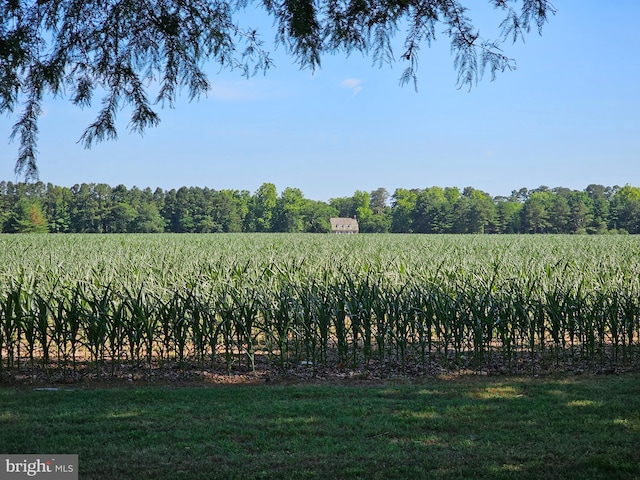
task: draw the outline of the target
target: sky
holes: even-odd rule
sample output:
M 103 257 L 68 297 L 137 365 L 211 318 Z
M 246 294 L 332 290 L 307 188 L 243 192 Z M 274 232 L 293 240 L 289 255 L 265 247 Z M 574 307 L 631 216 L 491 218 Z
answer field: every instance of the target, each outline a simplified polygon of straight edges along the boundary
M 383 187 L 392 194 L 396 188 L 472 187 L 499 197 L 521 188 L 560 187 L 582 190 L 590 184 L 640 186 L 640 29 L 636 28 L 640 13 L 639 0 L 554 0 L 557 11 L 539 36 L 534 28 L 521 43 L 503 45 L 504 53 L 516 60 L 517 70 L 500 73 L 494 82 L 487 76 L 471 89 L 456 87 L 456 74 L 448 40 L 442 33 L 431 47 L 424 44 L 420 50 L 417 92 L 412 85 L 400 86 L 398 81 L 405 67 L 402 61 L 381 68 L 358 53 L 324 56 L 320 70 L 300 69 L 280 46 L 271 53 L 276 65 L 266 73 L 246 79 L 237 72 L 220 72 L 216 65 L 207 66 L 212 88 L 206 96 L 190 103 L 185 91 L 173 108 L 160 110 L 161 124 L 142 135 L 127 132 L 129 110 L 119 112 L 119 140 L 99 143 L 87 150 L 78 141 L 84 129 L 95 119 L 101 99 L 95 98 L 93 108 L 81 110 L 64 99 L 46 99 L 40 125 L 38 164 L 41 181 L 69 187 L 83 182 L 168 189 L 194 186 L 255 192 L 262 183 L 272 182 L 280 192 L 286 187 L 300 188 L 306 198 L 325 201 Z M 0 116 L 0 180 L 18 181 L 13 169 L 19 146 L 7 140 L 16 117 Z M 493 39 L 500 14 L 478 6 L 468 12 L 483 36 Z M 249 14 L 268 46 L 273 46 L 274 31 L 270 21 Z M 403 33 L 399 31 L 397 44 L 401 47 Z

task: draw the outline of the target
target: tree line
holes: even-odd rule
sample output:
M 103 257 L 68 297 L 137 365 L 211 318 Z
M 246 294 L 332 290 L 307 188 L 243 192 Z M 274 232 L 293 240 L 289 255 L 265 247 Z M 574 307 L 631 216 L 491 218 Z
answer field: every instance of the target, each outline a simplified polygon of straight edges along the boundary
M 135 233 L 300 232 L 321 233 L 330 232 L 329 218 L 334 217 L 357 217 L 361 233 L 449 233 L 472 234 L 547 233 L 570 234 L 640 233 L 640 186 L 608 187 L 593 184 L 580 191 L 562 187 L 513 190 L 510 196 L 492 196 L 476 188 L 434 187 L 422 189 L 396 189 L 392 195 L 384 187 L 369 192 L 357 190 L 351 197 L 332 198 L 327 202 L 306 199 L 300 189 L 288 187 L 278 194 L 275 184 L 265 182 L 254 193 L 244 190 L 217 190 L 204 187 L 183 187 L 169 190 L 106 185 L 89 183 L 65 187 L 40 182 L 30 183 L 1 181 L 0 186 L 0 233 L 38 232 L 65 233 Z

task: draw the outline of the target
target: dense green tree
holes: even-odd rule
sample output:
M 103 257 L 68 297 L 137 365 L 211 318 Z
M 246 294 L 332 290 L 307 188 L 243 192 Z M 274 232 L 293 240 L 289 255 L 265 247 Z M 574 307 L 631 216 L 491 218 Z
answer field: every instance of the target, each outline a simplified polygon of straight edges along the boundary
M 171 232 L 177 233 L 179 226 L 179 218 L 177 210 L 177 192 L 174 188 L 170 190 L 165 192 L 164 197 L 164 204 L 160 212 L 165 220 L 167 226 L 167 230 Z
M 100 198 L 96 194 L 94 188 L 95 184 L 87 184 L 83 183 L 80 185 L 75 185 L 70 189 L 74 200 L 70 206 L 71 231 L 82 233 L 99 233 L 104 232 L 101 218 L 102 214 L 101 210 L 102 206 L 99 202 Z
M 240 220 L 240 224 L 234 226 L 232 230 L 228 230 L 235 232 L 245 231 L 246 219 L 249 214 L 249 208 L 251 201 L 252 196 L 250 192 L 246 190 L 234 190 L 232 196 L 234 200 L 235 205 L 237 214 Z
M 369 197 L 369 205 L 372 215 L 365 223 L 366 230 L 363 232 L 378 233 L 387 233 L 391 230 L 392 220 L 392 216 L 391 209 L 388 205 L 389 195 L 388 191 L 384 188 L 381 187 L 370 192 Z
M 344 218 L 354 218 L 357 214 L 357 209 L 356 198 L 352 196 L 353 197 L 343 197 L 331 198 L 329 201 L 329 205 L 337 211 L 337 216 Z
M 153 201 L 153 202 L 160 213 L 164 209 L 165 201 L 165 195 L 164 191 L 160 188 L 159 187 L 154 190 L 152 195 Z
M 416 205 L 412 223 L 414 232 L 419 233 L 452 233 L 454 225 L 454 206 L 460 196 L 459 189 L 450 187 L 443 188 L 435 186 L 418 192 L 416 199 Z
M 193 213 L 195 209 L 195 205 L 191 196 L 190 188 L 185 187 L 180 187 L 176 193 L 174 212 L 176 232 L 181 233 L 186 233 L 195 232 L 195 226 L 196 226 Z
M 213 219 L 221 232 L 241 232 L 244 218 L 246 214 L 246 203 L 243 210 L 243 203 L 238 191 L 224 190 L 216 192 L 212 199 L 212 211 Z
M 370 192 L 370 207 L 373 211 L 374 214 L 384 214 L 388 205 L 387 205 L 389 198 L 389 192 L 384 188 L 381 187 L 377 189 Z
M 307 200 L 303 209 L 304 222 L 305 224 L 304 231 L 310 233 L 327 233 L 331 231 L 330 218 L 338 216 L 338 212 L 333 207 L 322 201 Z
M 49 231 L 53 233 L 64 233 L 70 231 L 71 219 L 69 209 L 69 205 L 72 197 L 69 189 L 57 186 L 48 183 L 44 201 L 45 205 L 45 214 L 49 221 Z
M 361 233 L 389 233 L 391 230 L 392 222 L 393 220 L 390 209 L 386 209 L 386 210 L 380 213 L 375 213 L 369 217 L 365 225 L 365 230 Z
M 125 202 L 119 202 L 112 207 L 111 212 L 111 216 L 109 224 L 111 232 L 118 233 L 127 233 L 137 231 L 139 231 L 134 224 L 138 216 L 138 212 L 133 206 Z
M 413 213 L 416 207 L 417 195 L 418 191 L 399 188 L 395 190 L 395 191 L 392 197 L 392 213 L 391 232 L 400 233 L 413 233 Z
M 558 233 L 562 234 L 571 233 L 569 224 L 571 217 L 571 210 L 568 199 L 570 193 L 570 189 L 558 189 L 561 191 L 556 191 L 548 211 L 549 223 L 549 231 L 552 233 Z
M 607 232 L 610 215 L 610 197 L 611 189 L 602 185 L 590 184 L 585 190 L 592 203 L 592 219 L 587 228 L 588 233 L 592 233 L 601 234 Z
M 524 203 L 527 199 L 529 195 L 529 192 L 527 188 L 523 187 L 518 190 L 514 190 L 511 192 L 511 196 L 509 197 L 510 201 L 519 202 Z
M 112 223 L 113 217 L 112 210 L 114 201 L 116 201 L 118 194 L 114 196 L 112 187 L 106 184 L 101 183 L 90 186 L 95 198 L 96 206 L 95 216 L 99 226 L 97 231 L 104 233 L 110 233 L 116 231 Z M 120 185 L 120 189 L 124 190 L 126 196 L 126 187 Z M 121 201 L 126 202 L 125 197 Z
M 486 193 L 471 187 L 466 187 L 462 194 L 454 204 L 453 219 L 453 233 L 487 233 L 495 222 L 496 210 L 494 200 Z
M 495 225 L 497 233 L 512 234 L 521 232 L 521 211 L 524 205 L 520 201 L 509 198 L 501 197 L 495 200 L 496 208 Z
M 0 184 L 0 234 L 4 229 L 4 225 L 9 217 L 13 203 L 11 198 L 10 193 L 13 190 L 11 182 L 1 181 Z
M 286 187 L 277 200 L 274 218 L 274 231 L 291 233 L 302 232 L 305 230 L 305 218 L 304 220 L 305 201 L 304 197 L 300 189 L 296 188 Z
M 612 199 L 612 211 L 615 212 L 616 219 L 613 227 L 618 230 L 634 234 L 640 233 L 640 187 L 633 187 L 629 185 L 625 185 L 616 192 Z
M 568 201 L 570 209 L 569 230 L 570 233 L 580 234 L 593 233 L 603 233 L 603 230 L 592 230 L 590 233 L 588 229 L 593 223 L 593 203 L 586 191 L 572 191 L 569 195 Z
M 6 221 L 3 230 L 9 233 L 46 233 L 48 230 L 47 222 L 40 205 L 37 200 L 32 200 L 27 197 L 23 197 L 15 204 Z
M 529 233 L 549 233 L 550 226 L 549 217 L 549 213 L 554 202 L 554 194 L 546 190 L 541 191 L 535 191 L 529 195 L 523 206 L 522 213 L 522 220 L 524 232 Z
M 219 225 L 215 221 L 213 217 L 213 206 L 211 199 L 213 192 L 208 189 L 180 187 L 176 194 L 176 201 L 175 210 L 177 217 L 177 227 L 179 232 L 184 233 L 211 233 L 220 231 Z
M 132 202 L 137 193 L 137 189 L 130 191 L 123 185 L 119 185 L 111 190 L 111 195 L 108 204 L 109 213 L 108 220 L 103 231 L 117 233 L 126 233 L 136 229 L 132 225 L 137 216 L 137 211 Z M 104 208 L 104 199 L 98 201 L 100 209 Z
M 155 203 L 151 202 L 140 205 L 137 210 L 135 219 L 129 224 L 129 231 L 136 233 L 160 233 L 164 232 L 165 226 L 165 221 L 160 214 Z
M 193 218 L 194 224 L 194 232 L 199 233 L 217 233 L 222 232 L 222 227 L 214 220 L 214 198 L 217 192 L 206 187 L 204 188 L 190 188 L 189 193 L 192 207 L 190 212 Z
M 356 190 L 352 198 L 355 211 L 353 216 L 358 220 L 359 227 L 359 231 L 363 233 L 371 233 L 375 231 L 373 220 L 374 213 L 371 207 L 370 200 L 370 194 L 364 191 Z
M 306 199 L 300 189 L 288 188 L 278 198 L 274 184 L 265 184 L 253 195 L 246 191 L 188 187 L 167 191 L 101 184 L 81 184 L 68 188 L 37 182 L 32 184 L 0 182 L 0 229 L 15 232 L 32 229 L 30 223 L 19 223 L 29 217 L 39 226 L 38 208 L 51 232 L 107 233 L 130 232 L 194 232 L 205 233 L 255 231 L 256 226 L 264 231 L 330 232 L 329 218 L 337 216 L 357 217 L 363 233 L 392 232 L 401 233 L 605 233 L 612 231 L 640 233 L 640 188 L 627 185 L 623 188 L 592 185 L 581 191 L 560 187 L 513 191 L 510 197 L 491 197 L 484 192 L 470 187 L 464 189 L 433 187 L 423 190 L 396 189 L 391 199 L 391 205 L 385 205 L 385 189 L 377 189 L 370 193 L 356 190 L 352 196 L 331 199 L 329 203 Z M 30 212 L 25 206 L 37 205 Z
M 247 226 L 246 230 L 253 232 L 268 232 L 272 230 L 273 218 L 278 198 L 276 186 L 272 183 L 263 183 L 253 195 L 249 204 L 249 210 L 245 222 Z

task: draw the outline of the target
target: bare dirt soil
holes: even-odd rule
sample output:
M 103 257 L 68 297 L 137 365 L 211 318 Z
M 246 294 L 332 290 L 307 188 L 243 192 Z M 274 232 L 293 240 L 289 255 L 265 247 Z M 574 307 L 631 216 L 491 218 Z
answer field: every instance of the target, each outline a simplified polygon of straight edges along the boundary
M 538 357 L 523 354 L 514 362 L 505 363 L 499 354 L 487 354 L 482 362 L 472 362 L 465 356 L 432 357 L 425 360 L 407 357 L 404 362 L 394 361 L 379 362 L 374 360 L 347 365 L 332 360 L 323 365 L 315 365 L 308 361 L 303 361 L 276 366 L 264 356 L 256 355 L 254 368 L 248 368 L 245 356 L 237 356 L 229 367 L 219 359 L 212 364 L 189 359 L 179 362 L 175 360 L 155 361 L 151 364 L 136 364 L 106 361 L 97 364 L 86 359 L 77 359 L 75 363 L 51 364 L 45 369 L 38 360 L 23 359 L 11 368 L 4 367 L 0 371 L 0 386 L 20 386 L 41 388 L 131 386 L 154 385 L 197 386 L 240 384 L 261 384 L 284 385 L 307 383 L 371 384 L 392 382 L 422 382 L 431 378 L 454 378 L 460 376 L 511 376 L 515 375 L 536 376 L 559 374 L 622 374 L 628 372 L 640 372 L 640 357 L 637 353 L 623 362 L 617 361 L 607 351 L 596 364 L 584 362 L 559 353 L 553 361 L 541 361 Z

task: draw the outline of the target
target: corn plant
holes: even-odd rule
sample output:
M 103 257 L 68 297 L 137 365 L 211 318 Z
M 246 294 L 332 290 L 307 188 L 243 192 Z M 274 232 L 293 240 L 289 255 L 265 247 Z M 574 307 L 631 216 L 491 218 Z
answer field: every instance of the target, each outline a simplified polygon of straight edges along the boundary
M 108 361 L 114 377 L 124 365 L 138 367 L 177 363 L 182 367 L 192 360 L 202 367 L 218 368 L 218 358 L 229 373 L 243 359 L 246 369 L 254 371 L 257 355 L 264 355 L 272 369 L 282 370 L 303 359 L 315 366 L 367 368 L 372 364 L 406 367 L 409 360 L 421 363 L 438 362 L 447 368 L 480 368 L 496 354 L 511 371 L 519 371 L 522 361 L 529 361 L 533 372 L 539 365 L 563 368 L 581 363 L 598 369 L 607 364 L 635 365 L 640 349 L 640 241 L 636 237 L 492 236 L 454 236 L 366 235 L 346 237 L 323 235 L 228 235 L 130 235 L 0 236 L 0 370 L 38 366 L 50 373 L 66 376 L 70 366 L 75 374 L 82 362 L 89 362 L 99 377 Z

